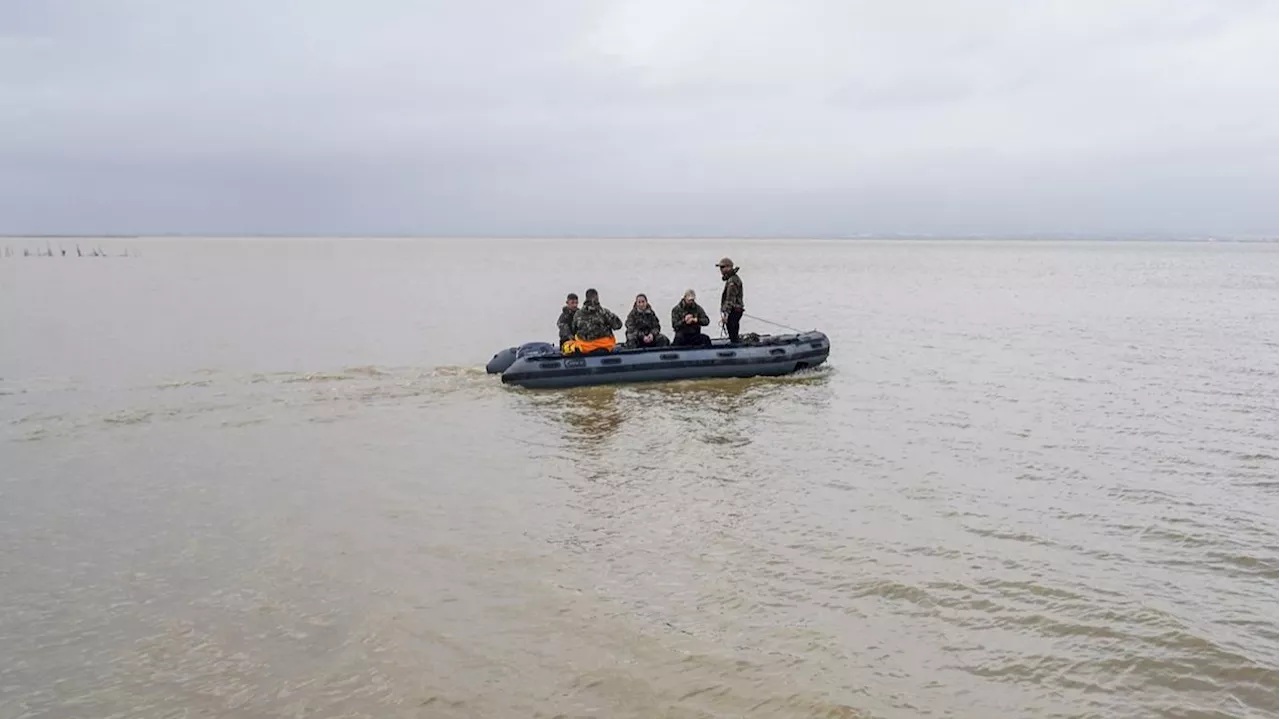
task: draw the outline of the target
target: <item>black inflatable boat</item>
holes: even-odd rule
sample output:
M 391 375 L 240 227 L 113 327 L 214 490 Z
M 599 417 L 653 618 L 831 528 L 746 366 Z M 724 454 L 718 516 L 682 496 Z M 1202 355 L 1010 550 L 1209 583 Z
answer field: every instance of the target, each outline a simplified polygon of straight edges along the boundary
M 714 340 L 710 347 L 671 347 L 640 349 L 620 349 L 607 353 L 565 356 L 549 343 L 536 342 L 506 349 L 494 355 L 485 368 L 491 374 L 501 374 L 502 383 L 528 388 L 547 389 L 618 383 L 646 382 L 709 378 L 741 378 L 757 376 L 780 376 L 820 365 L 827 360 L 830 350 L 829 340 L 823 332 L 811 331 L 797 334 L 760 336 L 758 341 L 731 345 L 724 339 Z

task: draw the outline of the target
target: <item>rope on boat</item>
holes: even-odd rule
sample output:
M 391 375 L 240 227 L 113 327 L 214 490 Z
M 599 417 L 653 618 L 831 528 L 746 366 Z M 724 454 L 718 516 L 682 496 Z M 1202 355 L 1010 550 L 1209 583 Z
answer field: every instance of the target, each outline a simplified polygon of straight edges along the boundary
M 789 330 L 798 334 L 803 334 L 807 330 L 802 330 L 797 328 L 743 312 L 742 316 L 780 328 Z M 723 319 L 720 324 L 720 336 L 723 338 L 728 336 L 727 327 Z
M 800 334 L 804 333 L 806 331 L 780 323 L 745 313 L 741 316 L 746 317 L 775 326 L 780 328 L 787 329 Z

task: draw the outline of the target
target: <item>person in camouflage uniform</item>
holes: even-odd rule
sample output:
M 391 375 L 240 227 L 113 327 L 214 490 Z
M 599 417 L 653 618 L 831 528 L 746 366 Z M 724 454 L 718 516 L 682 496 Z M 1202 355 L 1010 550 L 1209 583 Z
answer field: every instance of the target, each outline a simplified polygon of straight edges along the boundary
M 730 258 L 724 257 L 717 264 L 721 272 L 722 279 L 725 283 L 721 298 L 721 323 L 726 327 L 730 343 L 739 343 L 739 331 L 740 321 L 745 309 L 743 298 L 743 283 L 738 274 L 739 268 L 735 267 Z
M 558 346 L 562 346 L 573 337 L 572 324 L 572 320 L 578 309 L 579 299 L 576 293 L 569 293 L 566 298 L 566 303 L 562 310 L 557 322 L 559 337 Z
M 615 314 L 600 305 L 597 291 L 593 289 L 588 289 L 585 294 L 583 303 L 572 319 L 571 326 L 575 339 L 589 342 L 613 337 L 613 331 L 623 328 L 622 320 Z
M 709 346 L 712 342 L 711 338 L 701 333 L 701 327 L 709 325 L 710 321 L 705 311 L 696 301 L 696 295 L 693 289 L 687 289 L 681 301 L 672 308 L 671 314 L 674 336 L 673 344 L 680 346 Z
M 647 296 L 642 293 L 637 295 L 633 307 L 625 322 L 627 346 L 632 348 L 651 347 L 664 347 L 670 345 L 670 340 L 660 332 L 660 320 L 648 302 Z

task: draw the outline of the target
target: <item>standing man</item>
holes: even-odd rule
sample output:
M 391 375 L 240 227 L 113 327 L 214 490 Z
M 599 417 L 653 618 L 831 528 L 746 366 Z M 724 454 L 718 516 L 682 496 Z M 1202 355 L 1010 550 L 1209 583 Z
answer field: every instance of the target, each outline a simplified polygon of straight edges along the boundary
M 562 310 L 557 323 L 559 336 L 559 348 L 563 351 L 564 344 L 573 338 L 572 321 L 578 309 L 578 304 L 579 298 L 575 293 L 570 292 L 566 298 L 566 303 Z
M 739 270 L 728 257 L 724 257 L 718 263 L 724 285 L 721 300 L 721 322 L 727 329 L 730 342 L 736 344 L 739 340 L 739 334 L 740 320 L 744 312 L 744 302 L 743 283 L 738 274 Z

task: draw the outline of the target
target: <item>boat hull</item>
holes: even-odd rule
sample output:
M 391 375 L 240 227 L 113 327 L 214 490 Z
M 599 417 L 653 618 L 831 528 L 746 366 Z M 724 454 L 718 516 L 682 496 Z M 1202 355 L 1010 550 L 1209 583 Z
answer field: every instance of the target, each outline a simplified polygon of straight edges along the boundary
M 708 347 L 667 347 L 577 356 L 554 353 L 530 355 L 515 359 L 501 374 L 501 381 L 505 384 L 534 389 L 550 389 L 609 384 L 670 381 L 712 378 L 739 378 L 786 375 L 822 364 L 829 358 L 830 344 L 826 335 L 817 331 L 793 335 L 762 337 L 759 344 L 731 345 L 720 339 Z

